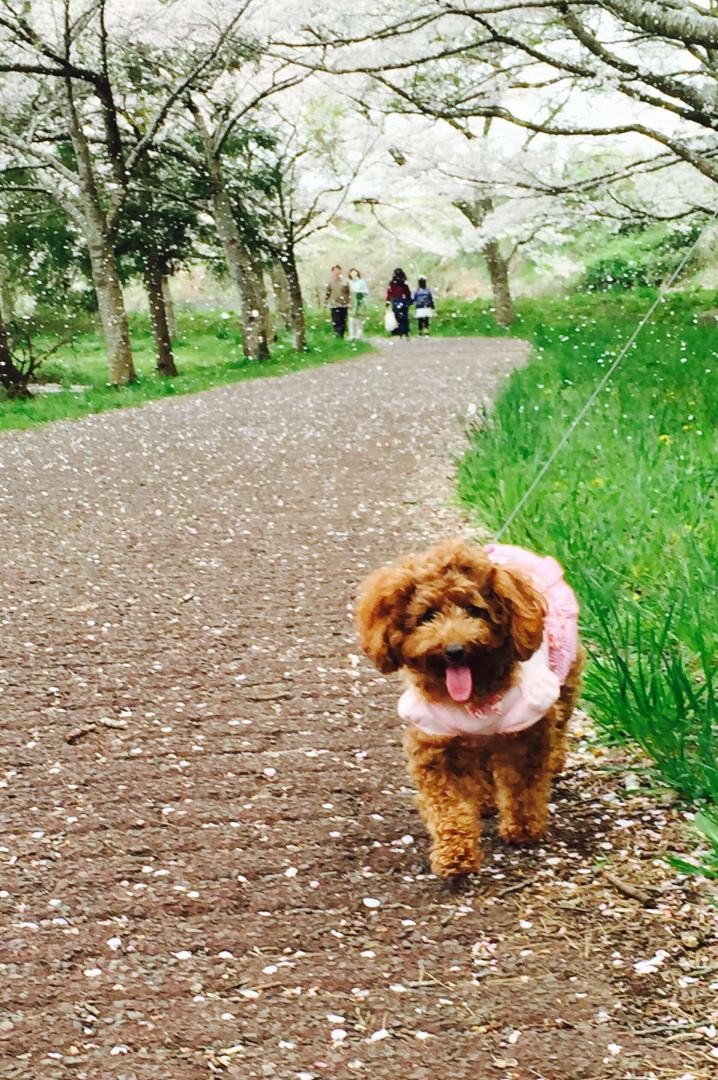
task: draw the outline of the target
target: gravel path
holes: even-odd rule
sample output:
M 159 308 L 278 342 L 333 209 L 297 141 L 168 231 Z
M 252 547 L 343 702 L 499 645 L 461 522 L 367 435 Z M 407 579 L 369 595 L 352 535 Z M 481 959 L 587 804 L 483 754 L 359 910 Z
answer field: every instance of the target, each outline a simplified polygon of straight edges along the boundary
M 489 835 L 487 868 L 463 894 L 450 894 L 426 871 L 426 843 L 405 774 L 395 710 L 397 687 L 359 662 L 349 609 L 357 583 L 375 564 L 458 526 L 450 505 L 450 455 L 462 445 L 456 414 L 493 393 L 526 350 L 514 340 L 454 340 L 391 345 L 371 357 L 6 436 L 0 442 L 0 506 L 6 579 L 2 616 L 3 747 L 0 990 L 0 1076 L 18 1078 L 190 1080 L 216 1075 L 236 1078 L 418 1080 L 710 1077 L 709 1048 L 660 1035 L 645 1039 L 639 1030 L 709 1014 L 716 988 L 684 972 L 703 963 L 712 932 L 696 898 L 656 869 L 651 856 L 674 841 L 680 819 L 637 792 L 624 801 L 616 774 L 596 772 L 604 758 L 577 738 L 575 763 L 556 795 L 556 822 L 549 842 L 539 851 L 509 852 Z M 595 859 L 616 855 L 660 890 L 645 907 L 599 879 Z M 637 975 L 632 964 L 665 949 L 653 975 Z

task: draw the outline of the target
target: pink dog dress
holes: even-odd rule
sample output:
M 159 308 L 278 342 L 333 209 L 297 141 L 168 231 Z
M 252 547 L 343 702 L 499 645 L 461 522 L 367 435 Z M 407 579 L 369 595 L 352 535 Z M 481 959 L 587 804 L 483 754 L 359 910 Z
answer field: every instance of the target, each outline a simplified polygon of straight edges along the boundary
M 561 565 L 551 556 L 541 556 L 516 546 L 491 544 L 483 549 L 494 564 L 523 571 L 546 599 L 548 611 L 544 625 L 544 636 L 539 649 L 526 661 L 520 664 L 517 681 L 507 691 L 479 705 L 463 704 L 440 704 L 427 701 L 414 686 L 409 687 L 400 698 L 398 708 L 400 718 L 428 734 L 442 736 L 511 734 L 522 731 L 536 723 L 556 701 L 578 651 L 578 604 L 574 593 L 564 579 Z

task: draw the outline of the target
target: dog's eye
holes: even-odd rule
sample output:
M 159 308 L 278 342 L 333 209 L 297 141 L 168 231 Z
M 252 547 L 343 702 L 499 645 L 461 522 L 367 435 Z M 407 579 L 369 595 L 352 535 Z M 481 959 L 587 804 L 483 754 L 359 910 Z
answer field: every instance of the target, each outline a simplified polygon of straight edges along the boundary
M 486 619 L 488 615 L 487 611 L 474 605 L 467 605 L 465 610 L 470 617 L 475 618 L 479 618 Z
M 417 623 L 419 625 L 430 621 L 434 619 L 438 614 L 438 609 L 429 608 L 418 618 Z

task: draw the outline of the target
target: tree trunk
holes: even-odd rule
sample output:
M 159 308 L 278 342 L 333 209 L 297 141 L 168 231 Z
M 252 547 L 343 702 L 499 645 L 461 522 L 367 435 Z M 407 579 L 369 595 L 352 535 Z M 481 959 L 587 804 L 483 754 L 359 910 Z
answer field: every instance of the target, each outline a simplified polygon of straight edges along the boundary
M 12 321 L 15 313 L 14 308 L 15 297 L 6 268 L 0 260 L 0 319 L 6 323 Z
M 243 351 L 248 358 L 259 360 L 268 359 L 270 355 L 264 323 L 263 308 L 266 303 L 266 292 L 263 301 L 262 292 L 256 285 L 256 276 L 252 272 L 252 259 L 244 244 L 235 219 L 231 201 L 225 187 L 220 158 L 200 111 L 190 100 L 188 104 L 202 141 L 206 166 L 210 183 L 214 220 L 224 252 L 230 275 L 238 292 L 242 311 Z
M 244 354 L 251 359 L 262 360 L 270 357 L 264 322 L 262 290 L 257 287 L 256 275 L 252 273 L 252 258 L 245 246 L 235 219 L 232 204 L 226 189 L 222 172 L 220 156 L 200 111 L 190 99 L 187 104 L 193 117 L 202 142 L 210 187 L 214 219 L 218 235 L 222 244 L 230 275 L 238 291 L 242 312 L 242 333 Z
M 253 286 L 256 293 L 257 307 L 260 313 L 260 318 L 262 322 L 262 334 L 267 345 L 275 339 L 272 316 L 264 270 L 261 260 L 254 255 L 249 255 L 250 263 L 250 272 L 253 279 Z
M 269 343 L 276 342 L 278 336 L 275 326 L 275 315 L 270 302 L 270 284 L 267 273 L 262 272 L 263 301 L 265 316 L 265 335 Z
M 493 295 L 495 320 L 498 325 L 507 327 L 514 324 L 515 314 L 510 288 L 509 263 L 502 253 L 498 239 L 490 239 L 483 245 L 482 250 L 489 274 Z M 477 229 L 481 228 L 487 216 L 493 209 L 493 200 L 485 195 L 472 199 L 458 199 L 453 203 Z
M 137 381 L 131 349 L 128 321 L 113 251 L 107 239 L 104 229 L 98 231 L 95 221 L 89 221 L 86 236 L 90 257 L 93 282 L 97 296 L 99 316 L 108 356 L 108 383 L 116 387 Z
M 178 374 L 173 354 L 162 285 L 163 279 L 162 268 L 156 251 L 148 246 L 145 251 L 145 262 L 144 279 L 149 301 L 149 306 L 155 350 L 157 374 L 164 377 L 173 377 Z
M 270 357 L 262 312 L 262 297 L 251 267 L 251 261 L 242 241 L 233 213 L 229 197 L 224 189 L 213 184 L 213 211 L 218 234 L 222 243 L 229 271 L 239 295 L 242 311 L 242 332 L 244 354 L 251 359 L 262 360 Z
M 24 380 L 23 374 L 15 364 L 10 350 L 8 337 L 4 321 L 0 316 L 0 384 L 7 392 L 9 398 L 31 397 Z
M 483 252 L 490 277 L 493 295 L 495 318 L 496 323 L 500 326 L 507 327 L 512 326 L 516 318 L 510 289 L 509 270 L 507 261 L 501 252 L 498 241 L 493 240 L 484 245 Z
M 89 251 L 93 282 L 97 295 L 99 315 L 108 355 L 108 380 L 111 385 L 124 385 L 136 381 L 130 341 L 129 328 L 113 247 L 108 229 L 107 219 L 101 203 L 93 170 L 93 162 L 85 133 L 75 107 L 71 79 L 65 81 L 70 134 L 77 167 L 80 210 L 84 235 Z
M 282 262 L 274 261 L 271 266 L 270 275 L 275 303 L 275 314 L 278 327 L 288 330 L 291 326 L 290 317 L 290 298 L 287 278 Z
M 170 282 L 170 277 L 167 275 L 162 275 L 162 289 L 166 319 L 170 340 L 173 341 L 177 338 L 177 328 L 176 315 Z
M 304 351 L 307 347 L 307 341 L 306 324 L 303 299 L 294 251 L 286 253 L 283 271 L 286 277 L 289 296 L 289 315 L 293 347 L 297 351 Z
M 247 356 L 259 360 L 264 360 L 270 357 L 266 318 L 267 302 L 266 291 L 261 275 L 256 272 L 246 248 L 242 246 L 241 256 L 243 269 L 241 276 L 241 292 L 244 350 Z

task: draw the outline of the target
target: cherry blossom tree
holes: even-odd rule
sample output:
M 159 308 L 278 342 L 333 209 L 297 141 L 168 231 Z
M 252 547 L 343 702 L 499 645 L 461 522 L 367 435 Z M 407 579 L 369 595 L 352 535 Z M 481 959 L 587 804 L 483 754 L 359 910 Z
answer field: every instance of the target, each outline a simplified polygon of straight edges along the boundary
M 273 280 L 280 299 L 285 291 L 287 319 L 295 348 L 301 350 L 307 346 L 304 304 L 297 260 L 298 251 L 309 239 L 330 226 L 351 199 L 358 179 L 365 169 L 371 169 L 378 136 L 366 119 L 359 116 L 343 102 L 328 97 L 324 88 L 308 86 L 303 98 L 296 94 L 280 96 L 267 104 L 259 118 L 266 137 L 254 153 L 255 165 L 261 172 L 261 182 L 247 188 L 245 199 L 256 215 L 260 243 L 269 254 L 274 271 Z M 239 166 L 246 176 L 249 172 L 250 164 L 249 159 Z
M 89 254 L 100 319 L 108 354 L 109 382 L 118 385 L 133 381 L 135 376 L 127 319 L 116 261 L 115 238 L 120 215 L 135 174 L 146 165 L 146 155 L 174 108 L 201 74 L 213 64 L 227 42 L 232 40 L 252 0 L 234 6 L 219 28 L 207 23 L 194 46 L 180 50 L 172 76 L 162 86 L 154 82 L 152 97 L 124 92 L 129 51 L 133 62 L 149 80 L 152 74 L 145 61 L 153 55 L 138 27 L 163 13 L 158 0 L 128 7 L 129 21 L 105 0 L 83 7 L 70 0 L 48 0 L 32 7 L 21 1 L 4 0 L 0 9 L 0 44 L 4 48 L 0 69 L 7 79 L 1 90 L 5 112 L 0 123 L 0 142 L 11 165 L 31 170 L 34 187 L 59 203 L 83 235 Z M 168 18 L 161 25 L 176 29 Z
M 297 50 L 306 65 L 336 72 L 366 72 L 391 94 L 398 108 L 442 118 L 466 131 L 474 120 L 500 119 L 536 134 L 570 138 L 627 136 L 656 144 L 675 161 L 685 161 L 714 182 L 718 179 L 718 160 L 715 153 L 716 98 L 718 18 L 711 3 L 677 4 L 672 0 L 605 0 L 598 2 L 556 0 L 420 0 L 400 19 L 370 3 L 353 5 L 338 31 L 320 23 L 281 42 L 285 52 Z
M 420 0 L 399 15 L 368 0 L 359 0 L 331 23 L 321 11 L 293 34 L 286 29 L 274 39 L 277 52 L 310 68 L 352 81 L 363 75 L 381 90 L 383 112 L 441 120 L 475 145 L 486 136 L 486 128 L 522 132 L 525 143 L 545 151 L 542 171 L 522 175 L 525 157 L 519 153 L 503 177 L 476 177 L 475 191 L 461 194 L 455 203 L 486 242 L 483 251 L 494 285 L 497 315 L 506 322 L 511 318 L 505 243 L 489 237 L 506 215 L 535 198 L 542 214 L 580 206 L 616 219 L 650 213 L 648 201 L 637 196 L 638 189 L 656 192 L 672 186 L 668 173 L 690 166 L 711 186 L 718 177 L 715 138 L 716 69 L 713 42 L 718 32 L 718 16 L 711 2 L 680 5 L 671 0 L 646 4 L 621 0 L 570 3 L 538 0 L 521 5 L 514 0 Z M 668 220 L 692 209 L 666 209 L 654 202 L 653 213 Z M 560 176 L 550 154 L 564 163 L 571 156 L 574 164 Z M 643 183 L 659 171 L 666 184 Z M 694 199 L 696 204 L 715 204 L 716 195 Z M 602 154 L 607 158 L 606 169 L 594 168 Z

